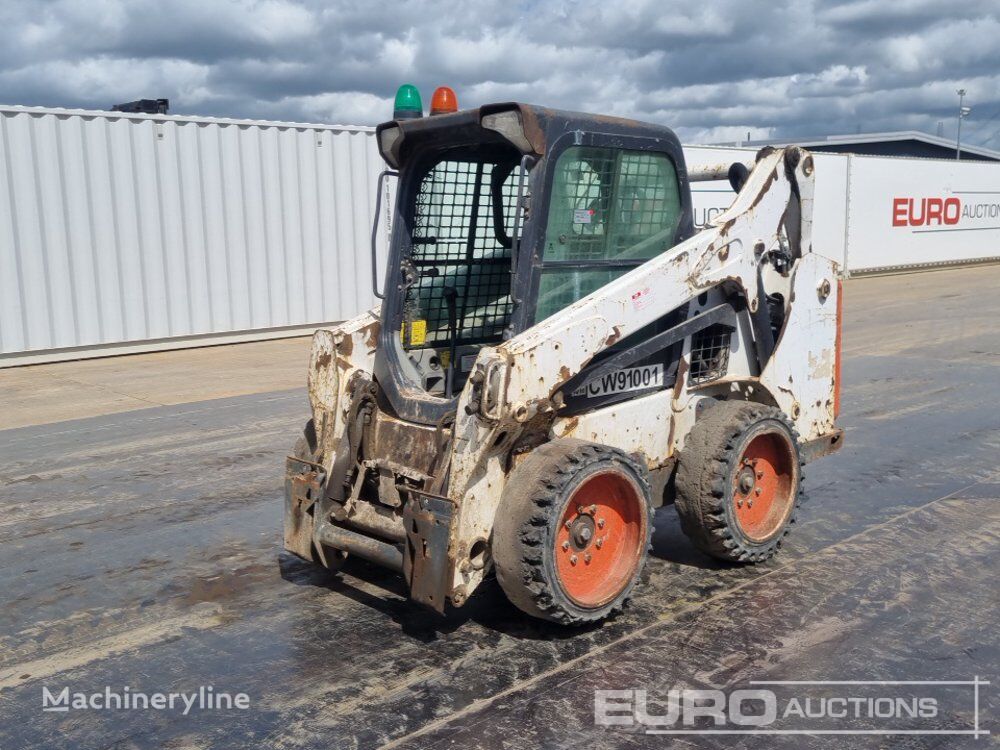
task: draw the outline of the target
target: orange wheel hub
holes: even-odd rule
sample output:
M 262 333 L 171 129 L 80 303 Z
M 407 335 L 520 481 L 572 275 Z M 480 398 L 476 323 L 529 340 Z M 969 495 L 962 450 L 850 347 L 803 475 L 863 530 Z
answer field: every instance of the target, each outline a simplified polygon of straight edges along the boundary
M 777 433 L 765 433 L 754 436 L 744 450 L 736 467 L 733 483 L 733 500 L 735 517 L 743 533 L 753 541 L 765 541 L 779 531 L 793 508 L 797 489 L 797 469 L 794 449 L 782 435 Z
M 573 493 L 563 509 L 555 539 L 556 568 L 564 593 L 579 606 L 596 608 L 610 602 L 630 583 L 642 558 L 647 537 L 648 515 L 644 496 L 632 480 L 620 473 L 608 471 L 588 477 Z

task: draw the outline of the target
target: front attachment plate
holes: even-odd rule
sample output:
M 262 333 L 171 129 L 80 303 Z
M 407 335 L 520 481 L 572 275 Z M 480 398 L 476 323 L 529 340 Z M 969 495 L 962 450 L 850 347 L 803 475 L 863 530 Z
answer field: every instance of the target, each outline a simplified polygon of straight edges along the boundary
M 449 589 L 449 563 L 448 554 L 451 524 L 454 513 L 454 504 L 446 498 L 411 489 L 409 499 L 405 505 L 403 515 L 407 538 L 406 553 L 404 557 L 404 575 L 409 586 L 411 599 L 427 606 L 443 614 L 446 599 Z
M 286 459 L 285 494 L 284 543 L 285 549 L 307 560 L 315 561 L 312 550 L 312 540 L 314 528 L 314 506 L 320 496 L 324 478 L 324 473 L 320 465 L 290 456 Z

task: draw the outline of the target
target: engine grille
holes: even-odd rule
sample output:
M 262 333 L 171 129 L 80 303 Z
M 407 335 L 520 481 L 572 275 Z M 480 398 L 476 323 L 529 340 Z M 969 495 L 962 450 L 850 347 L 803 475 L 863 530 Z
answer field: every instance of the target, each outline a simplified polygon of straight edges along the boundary
M 731 327 L 725 325 L 717 324 L 704 329 L 693 335 L 690 354 L 691 364 L 689 378 L 689 384 L 694 385 L 704 383 L 723 377 L 727 373 L 732 331 Z

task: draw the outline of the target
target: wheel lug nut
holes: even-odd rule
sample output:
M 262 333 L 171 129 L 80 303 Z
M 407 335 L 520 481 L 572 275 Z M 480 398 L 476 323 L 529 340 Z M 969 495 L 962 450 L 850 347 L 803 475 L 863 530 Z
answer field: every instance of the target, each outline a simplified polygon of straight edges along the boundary
M 738 498 L 737 501 L 737 507 L 742 507 L 743 503 L 743 499 L 742 498 Z
M 586 553 L 584 557 L 584 559 L 585 563 L 589 563 L 591 561 L 591 557 L 590 553 Z
M 570 541 L 566 540 L 561 544 L 563 551 L 568 550 L 570 546 Z
M 604 539 L 603 537 L 599 537 L 596 541 L 595 544 L 596 548 L 600 549 L 603 545 Z
M 580 506 L 577 506 L 577 514 L 579 515 L 583 515 L 585 511 L 582 505 L 578 505 Z
M 596 504 L 593 504 L 587 508 L 587 512 L 592 515 L 596 514 L 597 508 Z
M 605 524 L 605 520 L 603 519 L 598 519 L 597 524 L 598 528 L 604 528 Z
M 757 471 L 756 475 L 758 479 L 762 479 L 764 475 L 765 474 L 761 471 Z
M 760 487 L 756 487 L 755 489 L 755 493 L 758 497 L 759 496 L 762 494 L 762 490 Z
M 576 565 L 578 561 L 578 558 L 575 554 L 571 556 L 570 561 L 571 565 Z
M 747 504 L 749 508 L 752 508 L 753 506 L 753 502 L 752 498 L 747 500 Z

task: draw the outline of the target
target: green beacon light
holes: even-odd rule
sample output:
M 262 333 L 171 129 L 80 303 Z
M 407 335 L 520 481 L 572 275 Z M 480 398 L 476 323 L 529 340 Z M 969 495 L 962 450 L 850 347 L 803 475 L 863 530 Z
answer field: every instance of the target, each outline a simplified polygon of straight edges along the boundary
M 401 120 L 421 118 L 423 114 L 422 104 L 419 91 L 413 84 L 402 84 L 397 91 L 394 102 L 393 120 Z

